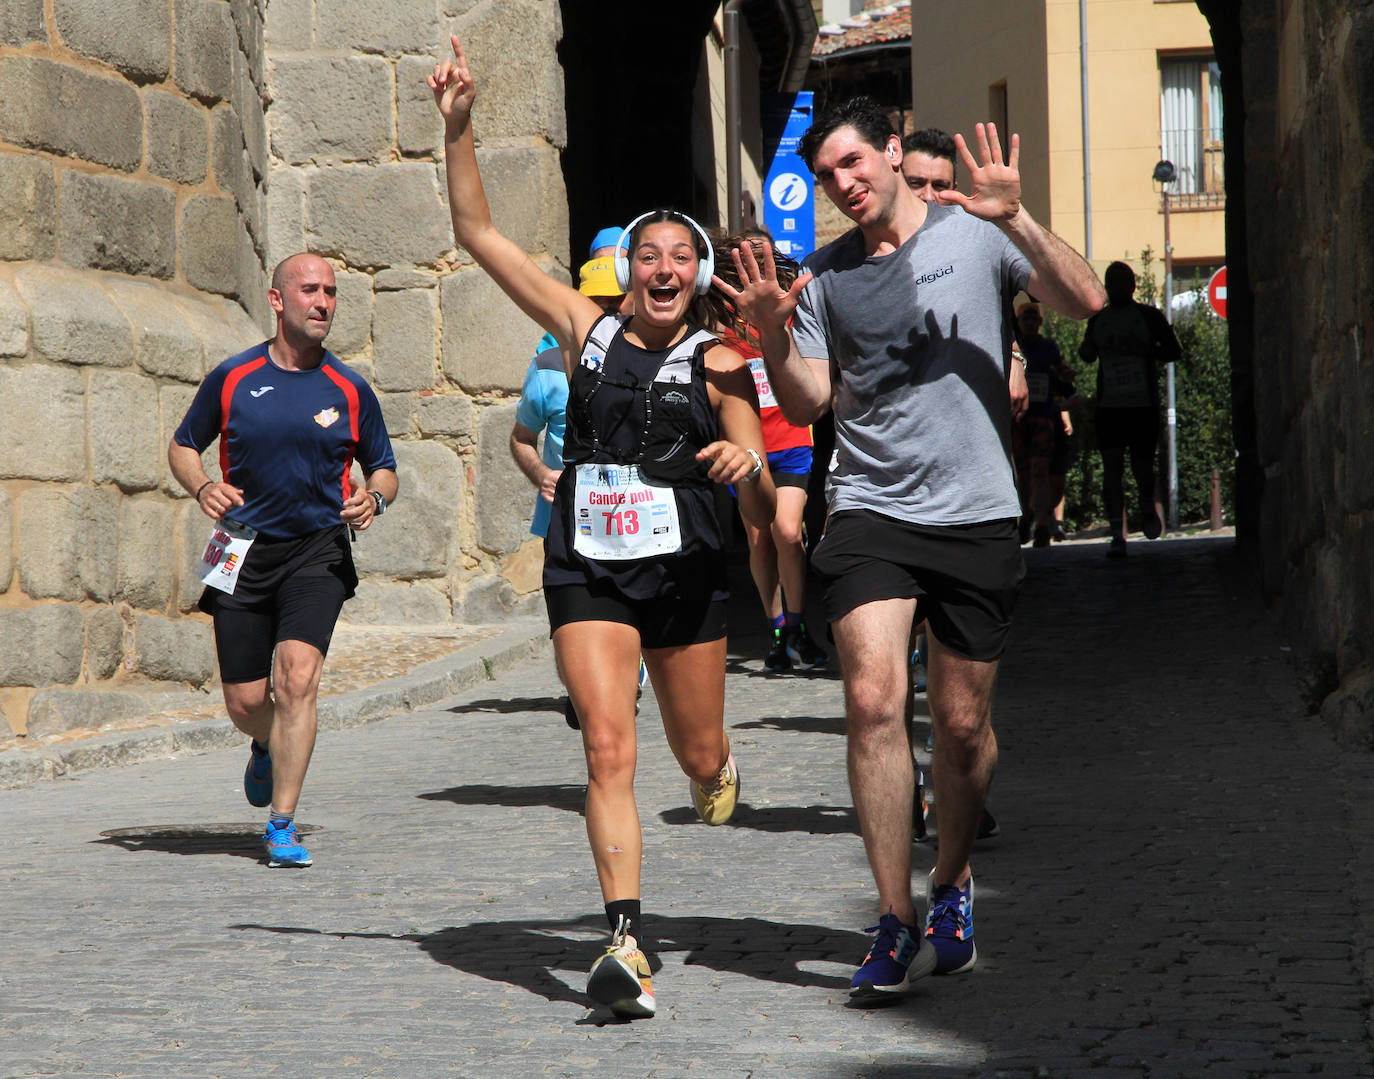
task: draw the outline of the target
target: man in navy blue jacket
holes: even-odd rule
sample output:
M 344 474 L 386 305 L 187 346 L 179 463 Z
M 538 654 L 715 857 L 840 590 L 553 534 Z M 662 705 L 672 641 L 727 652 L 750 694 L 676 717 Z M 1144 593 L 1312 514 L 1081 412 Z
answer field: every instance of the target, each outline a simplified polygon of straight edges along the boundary
M 206 588 L 199 607 L 213 617 L 223 692 L 230 720 L 253 739 L 243 782 L 250 804 L 270 808 L 264 839 L 269 866 L 305 867 L 313 863 L 294 826 L 294 815 L 317 733 L 316 698 L 324 660 L 342 603 L 354 594 L 357 581 L 350 548 L 351 533 L 366 530 L 394 499 L 398 489 L 395 460 L 375 395 L 366 382 L 323 347 L 335 310 L 335 275 L 328 262 L 303 252 L 285 259 L 275 270 L 267 298 L 276 316 L 276 336 L 224 361 L 207 376 L 169 445 L 168 460 L 172 473 L 214 523 L 200 569 Z M 220 480 L 207 476 L 200 455 L 219 438 Z M 351 473 L 356 460 L 365 482 L 355 487 Z

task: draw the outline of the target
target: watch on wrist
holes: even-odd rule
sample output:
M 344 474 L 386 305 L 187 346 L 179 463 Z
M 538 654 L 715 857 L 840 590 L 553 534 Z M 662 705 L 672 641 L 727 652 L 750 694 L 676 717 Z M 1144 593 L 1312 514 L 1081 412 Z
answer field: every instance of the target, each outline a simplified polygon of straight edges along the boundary
M 387 506 L 385 498 L 379 491 L 373 490 L 368 491 L 376 503 L 375 516 L 380 516 L 385 513 Z
M 750 473 L 741 478 L 741 482 L 747 483 L 755 481 L 760 475 L 763 469 L 763 463 L 758 453 L 753 448 L 746 448 L 745 451 L 754 461 L 754 467 Z

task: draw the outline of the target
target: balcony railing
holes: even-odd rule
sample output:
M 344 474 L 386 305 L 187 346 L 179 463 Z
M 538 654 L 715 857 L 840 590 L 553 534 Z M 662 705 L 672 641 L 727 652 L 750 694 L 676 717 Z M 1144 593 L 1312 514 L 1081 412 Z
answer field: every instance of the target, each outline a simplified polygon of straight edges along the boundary
M 1225 153 L 1220 128 L 1190 128 L 1166 130 L 1162 137 L 1161 157 L 1174 163 L 1178 178 L 1168 187 L 1171 209 L 1218 208 L 1224 205 Z

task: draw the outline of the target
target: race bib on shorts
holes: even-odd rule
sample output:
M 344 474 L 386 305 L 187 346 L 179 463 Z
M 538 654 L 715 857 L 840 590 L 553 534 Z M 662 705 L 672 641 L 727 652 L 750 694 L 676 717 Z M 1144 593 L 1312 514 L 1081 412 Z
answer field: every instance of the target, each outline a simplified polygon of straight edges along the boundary
M 1049 374 L 1044 372 L 1029 373 L 1025 375 L 1029 394 L 1029 403 L 1034 404 L 1043 404 L 1050 402 L 1051 388 L 1051 379 Z
M 754 382 L 760 408 L 778 407 L 776 399 L 772 393 L 768 373 L 763 359 L 759 357 L 749 359 L 749 365 Z
M 574 549 L 584 557 L 605 561 L 627 560 L 678 552 L 681 548 L 681 537 L 675 493 L 672 488 L 653 485 L 643 481 L 636 465 L 583 464 L 576 466 L 576 482 L 574 502 Z
M 225 518 L 214 526 L 197 570 L 197 575 L 204 584 L 232 595 L 235 589 L 243 561 L 256 536 L 256 529 Z
M 1102 392 L 1099 405 L 1111 407 L 1143 407 L 1151 404 L 1147 382 L 1147 361 L 1142 357 L 1127 355 L 1108 356 L 1102 355 L 1099 360 L 1102 367 Z

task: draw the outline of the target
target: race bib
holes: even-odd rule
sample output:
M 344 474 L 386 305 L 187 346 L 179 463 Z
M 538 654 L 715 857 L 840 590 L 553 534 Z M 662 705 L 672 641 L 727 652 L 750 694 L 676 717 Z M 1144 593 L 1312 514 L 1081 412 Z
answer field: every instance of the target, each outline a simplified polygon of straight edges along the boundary
M 753 378 L 760 408 L 778 407 L 777 402 L 771 390 L 771 386 L 765 363 L 761 357 L 754 357 L 748 361 Z
M 1147 382 L 1147 361 L 1142 357 L 1127 355 L 1103 356 L 1099 360 L 1102 367 L 1102 391 L 1099 405 L 1111 407 L 1143 407 L 1151 404 Z
M 1029 394 L 1029 403 L 1034 404 L 1043 404 L 1050 402 L 1051 388 L 1051 379 L 1049 374 L 1044 372 L 1029 372 L 1025 375 Z
M 214 525 L 196 574 L 204 584 L 233 595 L 244 559 L 256 536 L 256 529 L 225 518 Z
M 576 482 L 574 502 L 574 549 L 585 557 L 607 561 L 627 560 L 678 552 L 681 548 L 681 537 L 675 493 L 672 488 L 652 485 L 643 481 L 636 465 L 583 464 L 576 466 Z

